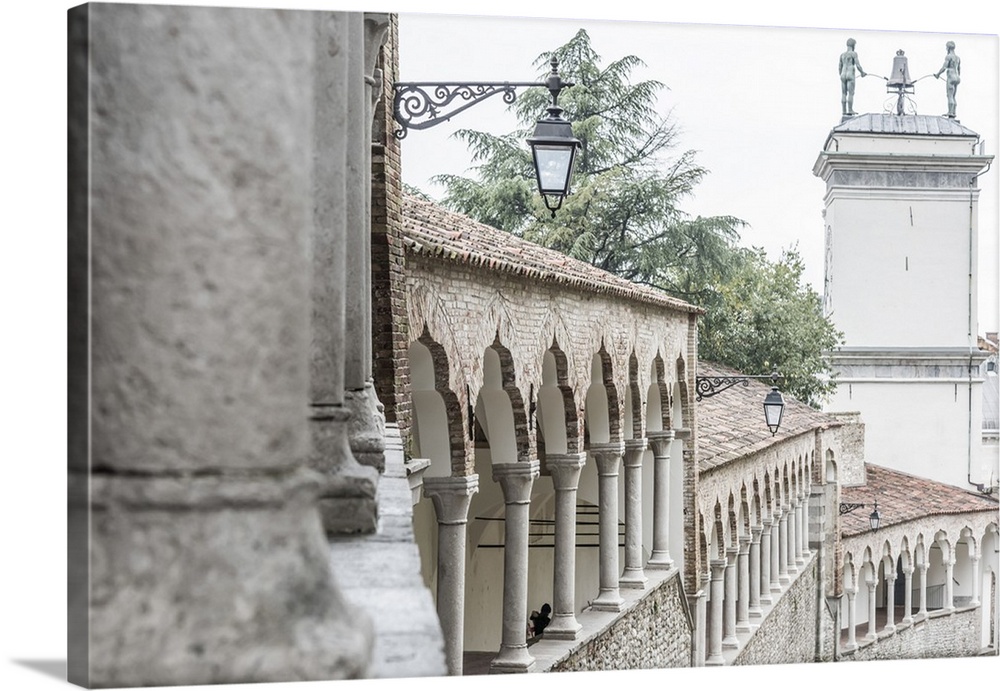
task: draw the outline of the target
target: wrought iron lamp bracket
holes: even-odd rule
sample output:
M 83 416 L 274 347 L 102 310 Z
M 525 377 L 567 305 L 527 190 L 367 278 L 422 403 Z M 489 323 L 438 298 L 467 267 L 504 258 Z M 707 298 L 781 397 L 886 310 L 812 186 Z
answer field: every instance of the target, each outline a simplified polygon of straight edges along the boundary
M 865 507 L 865 503 L 857 503 L 841 502 L 839 505 L 839 515 L 842 516 L 850 513 L 859 508 Z
M 397 139 L 404 139 L 410 129 L 423 130 L 449 120 L 454 116 L 495 95 L 502 94 L 502 99 L 507 105 L 515 103 L 518 88 L 540 87 L 549 89 L 555 107 L 560 91 L 575 84 L 564 82 L 558 75 L 558 60 L 553 57 L 550 63 L 553 68 L 545 82 L 394 82 L 393 116 L 399 126 L 394 133 Z
M 736 385 L 748 386 L 750 380 L 770 380 L 773 386 L 783 377 L 775 371 L 768 375 L 711 376 L 696 376 L 696 401 L 700 401 L 704 398 L 709 398 Z

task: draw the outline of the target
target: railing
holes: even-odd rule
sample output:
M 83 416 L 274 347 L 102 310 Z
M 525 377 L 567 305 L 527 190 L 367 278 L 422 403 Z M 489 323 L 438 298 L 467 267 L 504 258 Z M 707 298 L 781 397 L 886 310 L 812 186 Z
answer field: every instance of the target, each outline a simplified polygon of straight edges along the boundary
M 944 606 L 944 601 L 945 587 L 943 583 L 939 585 L 927 586 L 927 611 L 942 609 Z M 920 589 L 915 589 L 911 593 L 912 601 L 915 605 L 920 602 Z

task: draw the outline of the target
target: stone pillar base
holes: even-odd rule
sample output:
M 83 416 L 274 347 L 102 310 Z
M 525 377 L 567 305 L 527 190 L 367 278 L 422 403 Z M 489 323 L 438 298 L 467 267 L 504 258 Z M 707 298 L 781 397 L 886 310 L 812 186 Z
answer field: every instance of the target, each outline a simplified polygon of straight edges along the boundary
M 674 562 L 668 552 L 658 552 L 654 551 L 650 557 L 646 564 L 646 569 L 655 570 L 669 570 L 674 568 Z
M 374 643 L 372 623 L 365 613 L 347 604 L 330 576 L 329 549 L 313 504 L 322 478 L 305 467 L 290 472 L 236 473 L 187 477 L 119 477 L 79 476 L 80 482 L 89 482 L 92 535 L 89 581 L 91 641 L 88 684 L 89 688 L 219 684 L 355 678 L 366 676 Z M 306 606 L 289 607 L 287 603 L 310 603 Z
M 380 473 L 385 470 L 385 421 L 382 404 L 378 400 L 373 384 L 369 380 L 363 389 L 354 391 L 344 391 L 344 407 L 351 413 L 348 430 L 350 447 L 356 461 L 363 465 L 373 467 Z
M 619 587 L 635 589 L 645 589 L 648 579 L 644 574 L 642 568 L 628 568 L 627 566 L 619 580 Z
M 376 469 L 358 464 L 349 445 L 348 435 L 350 412 L 340 406 L 313 405 L 310 421 L 313 445 L 309 466 L 319 472 L 322 479 L 317 503 L 324 528 L 328 534 L 346 534 L 369 533 L 376 531 L 378 517 L 376 497 L 379 474 Z
M 528 673 L 534 670 L 535 664 L 535 660 L 527 651 L 527 645 L 511 646 L 502 648 L 498 655 L 490 662 L 490 674 Z
M 598 611 L 603 611 L 620 612 L 623 610 L 624 600 L 620 596 L 617 590 L 600 593 L 596 599 L 591 602 L 591 608 Z
M 543 638 L 547 639 L 564 640 L 575 640 L 582 627 L 573 614 L 555 614 L 546 628 L 543 633 Z

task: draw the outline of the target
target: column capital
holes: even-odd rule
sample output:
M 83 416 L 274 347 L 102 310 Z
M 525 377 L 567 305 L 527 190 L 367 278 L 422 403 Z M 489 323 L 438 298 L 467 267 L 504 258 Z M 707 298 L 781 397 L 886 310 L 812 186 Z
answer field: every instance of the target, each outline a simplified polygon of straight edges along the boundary
M 925 561 L 919 564 L 918 567 L 922 572 L 926 572 L 929 568 L 929 563 Z
M 497 463 L 492 466 L 492 479 L 500 484 L 504 497 L 505 504 L 526 504 L 530 503 L 531 490 L 534 479 L 538 477 L 540 464 L 537 460 L 505 463 Z
M 761 524 L 763 528 L 769 529 L 773 525 L 774 519 L 770 517 L 766 517 L 761 520 Z
M 909 566 L 902 569 L 903 574 L 907 577 L 911 577 L 914 572 L 914 568 L 913 566 Z
M 545 463 L 552 476 L 554 490 L 574 490 L 578 489 L 580 475 L 586 461 L 586 453 L 568 453 L 566 454 L 546 454 Z
M 598 471 L 598 475 L 613 476 L 617 476 L 618 472 L 619 464 L 624 453 L 624 443 L 620 442 L 591 444 L 590 449 L 590 453 L 594 456 L 597 463 Z
M 710 567 L 710 579 L 715 581 L 724 577 L 724 571 L 728 564 L 728 560 L 724 558 L 720 559 L 711 559 L 709 563 Z
M 459 525 L 467 522 L 472 495 L 478 492 L 479 486 L 479 477 L 476 473 L 468 476 L 433 477 L 424 479 L 423 491 L 424 495 L 430 497 L 433 503 L 439 525 Z
M 739 544 L 739 548 L 738 550 L 740 554 L 744 554 L 748 552 L 749 548 L 752 538 L 750 535 L 742 534 L 738 537 Z
M 755 526 L 751 526 L 751 539 L 752 543 L 758 543 L 760 539 L 761 535 L 763 531 L 763 525 L 757 525 Z
M 625 452 L 624 455 L 624 466 L 634 468 L 641 467 L 644 453 L 649 446 L 647 439 L 643 438 L 633 439 L 625 440 L 624 445 Z
M 655 456 L 659 457 L 668 456 L 670 444 L 673 442 L 676 436 L 675 429 L 647 432 L 646 437 Z

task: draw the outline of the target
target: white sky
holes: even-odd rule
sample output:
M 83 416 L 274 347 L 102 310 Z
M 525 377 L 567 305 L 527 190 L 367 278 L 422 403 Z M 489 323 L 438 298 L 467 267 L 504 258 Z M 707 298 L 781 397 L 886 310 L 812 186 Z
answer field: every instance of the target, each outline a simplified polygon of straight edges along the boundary
M 823 283 L 823 184 L 811 170 L 831 128 L 840 123 L 841 110 L 838 59 L 848 37 L 854 37 L 864 71 L 887 77 L 897 48 L 905 50 L 913 80 L 938 71 L 943 61 L 946 40 L 955 40 L 962 63 L 962 80 L 957 97 L 959 121 L 985 138 L 987 154 L 997 152 L 997 41 L 995 36 L 889 32 L 860 29 L 774 28 L 604 20 L 578 20 L 414 14 L 402 14 L 400 20 L 400 78 L 404 81 L 533 81 L 537 76 L 532 62 L 542 52 L 566 43 L 580 28 L 585 28 L 604 65 L 631 53 L 643 59 L 647 66 L 635 73 L 635 79 L 656 79 L 668 87 L 660 93 L 659 111 L 670 112 L 682 131 L 678 150 L 698 150 L 697 160 L 711 172 L 681 207 L 693 215 L 734 215 L 750 223 L 742 234 L 743 244 L 764 247 L 775 260 L 783 249 L 796 244 L 806 264 L 805 281 L 821 292 Z M 430 130 L 412 131 L 403 142 L 403 179 L 438 198 L 443 190 L 428 179 L 442 172 L 473 175 L 467 148 L 450 134 L 465 127 L 505 134 L 517 125 L 514 115 L 495 97 Z M 983 191 L 980 202 L 980 332 L 997 329 L 997 163 L 979 180 Z M 858 78 L 854 106 L 856 112 L 880 112 L 896 103 L 879 77 Z M 913 97 L 918 113 L 940 115 L 947 111 L 944 81 L 929 77 L 918 82 Z
M 426 12 L 483 12 L 497 14 L 804 27 L 846 26 L 845 32 L 810 32 L 786 45 L 777 41 L 735 52 L 734 36 L 750 32 L 694 30 L 659 38 L 636 26 L 644 38 L 611 38 L 606 30 L 592 32 L 596 48 L 608 59 L 632 52 L 645 58 L 653 69 L 674 70 L 659 77 L 673 88 L 665 96 L 686 131 L 684 145 L 702 151 L 701 161 L 713 171 L 688 208 L 691 212 L 740 214 L 756 226 L 746 240 L 779 249 L 797 236 L 805 255 L 807 236 L 820 236 L 821 187 L 810 169 L 826 134 L 839 118 L 839 92 L 834 65 L 848 34 L 855 36 L 865 69 L 885 73 L 897 48 L 906 49 L 914 77 L 939 68 L 946 35 L 887 41 L 857 28 L 998 33 L 997 13 L 982 9 L 990 3 L 893 2 L 824 4 L 825 11 L 803 2 L 686 2 L 550 0 L 543 5 L 519 0 L 481 7 L 454 1 L 247 0 L 242 2 L 189 2 L 200 5 Z M 66 10 L 77 3 L 54 0 L 22 0 L 5 5 L 0 61 L 3 71 L 3 231 L 0 272 L 4 332 L 1 341 L 0 419 L 3 423 L 6 491 L 0 509 L 5 568 L 0 570 L 4 625 L 0 627 L 0 688 L 33 691 L 65 690 L 65 682 L 22 662 L 48 661 L 50 669 L 66 659 L 65 461 L 66 313 L 65 250 Z M 953 684 L 955 679 L 996 679 L 1000 657 L 948 660 L 914 660 L 805 668 L 768 666 L 710 670 L 637 671 L 619 675 L 535 675 L 517 683 L 527 688 L 570 689 L 617 682 L 646 687 L 713 683 L 747 688 L 808 685 L 816 690 L 854 688 L 918 679 L 932 685 Z M 442 80 L 448 78 L 532 80 L 528 65 L 537 54 L 567 40 L 579 22 L 571 22 L 550 36 L 534 37 L 530 27 L 509 35 L 494 28 L 472 37 L 459 54 L 451 53 L 447 32 L 424 39 L 437 61 L 419 66 L 411 38 L 405 47 L 405 78 Z M 958 113 L 963 123 L 985 136 L 989 153 L 997 152 L 997 48 L 980 55 L 969 37 L 953 34 L 964 66 Z M 172 687 L 174 691 L 212 688 L 247 691 L 384 691 L 470 688 L 468 679 L 425 680 Z M 993 290 L 996 294 L 997 164 L 984 184 L 981 234 L 995 237 L 991 258 L 980 263 L 983 275 L 992 263 Z M 882 96 L 875 81 L 861 80 L 857 107 L 880 107 Z M 924 91 L 926 81 L 919 83 L 918 104 L 932 113 L 944 112 L 941 92 Z M 509 677 L 477 678 L 475 688 L 508 689 Z M 481 55 L 490 71 L 451 71 Z M 760 162 L 751 147 L 759 140 L 772 147 Z M 986 69 L 993 69 L 988 86 L 972 88 Z M 471 127 L 485 104 L 464 114 Z M 782 138 L 794 135 L 799 144 L 778 149 Z M 403 165 L 409 177 L 417 161 L 410 155 Z M 984 105 L 974 106 L 977 89 L 993 89 L 980 97 Z M 747 70 L 751 59 L 763 60 L 763 66 Z M 688 42 L 701 34 L 712 43 Z M 785 217 L 795 219 L 792 231 L 782 222 Z M 658 67 L 653 49 L 664 56 Z M 757 195 L 738 195 L 746 187 Z M 463 33 L 455 20 L 452 33 Z

